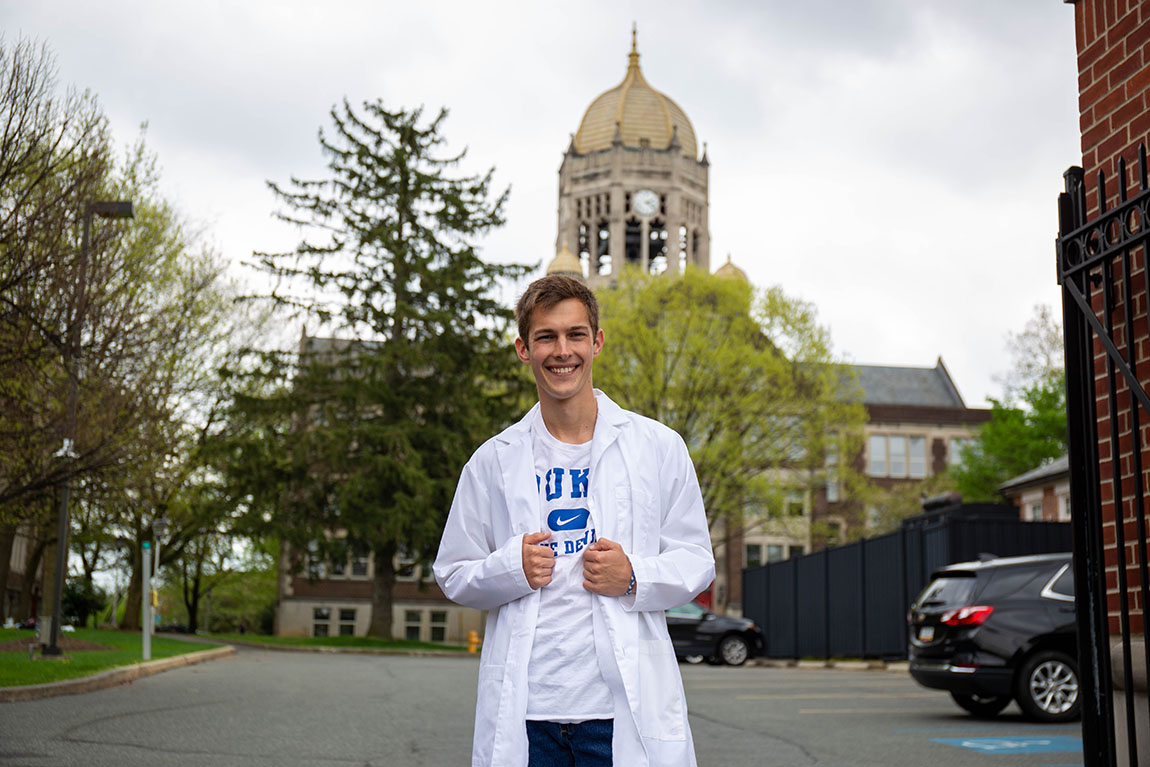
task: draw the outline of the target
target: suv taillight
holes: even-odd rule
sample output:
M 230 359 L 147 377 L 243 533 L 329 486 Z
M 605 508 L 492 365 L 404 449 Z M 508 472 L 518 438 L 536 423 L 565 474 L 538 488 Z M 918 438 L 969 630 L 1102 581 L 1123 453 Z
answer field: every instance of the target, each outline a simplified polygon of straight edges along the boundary
M 994 610 L 994 606 L 980 605 L 966 606 L 944 612 L 939 622 L 949 626 L 978 626 L 985 622 Z

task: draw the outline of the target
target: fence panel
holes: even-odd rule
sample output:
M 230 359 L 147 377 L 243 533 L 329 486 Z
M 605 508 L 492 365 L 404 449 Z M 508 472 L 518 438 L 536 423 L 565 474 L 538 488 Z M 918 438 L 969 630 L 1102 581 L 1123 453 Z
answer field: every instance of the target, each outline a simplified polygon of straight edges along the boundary
M 835 657 L 860 657 L 863 652 L 863 636 L 865 629 L 863 578 L 862 579 L 864 543 L 857 542 L 827 551 L 827 603 L 829 655 Z
M 798 646 L 798 657 L 827 657 L 827 623 L 828 587 L 826 566 L 828 553 L 824 551 L 797 558 L 796 606 Z

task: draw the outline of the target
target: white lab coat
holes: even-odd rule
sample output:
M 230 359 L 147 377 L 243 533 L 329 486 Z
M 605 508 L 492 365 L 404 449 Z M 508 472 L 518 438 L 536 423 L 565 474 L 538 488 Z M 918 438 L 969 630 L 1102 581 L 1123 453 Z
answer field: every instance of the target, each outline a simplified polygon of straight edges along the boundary
M 681 680 L 663 611 L 690 601 L 712 581 L 716 570 L 697 477 L 682 439 L 671 428 L 624 410 L 596 389 L 598 416 L 592 443 L 588 505 L 595 520 L 598 537 L 618 541 L 630 558 L 638 585 L 630 597 L 593 597 L 594 638 L 601 669 L 615 700 L 613 752 L 616 767 L 693 767 L 696 763 Z M 472 767 L 525 767 L 529 763 L 526 732 L 527 672 L 539 608 L 539 592 L 530 588 L 522 567 L 522 536 L 541 530 L 531 431 L 538 404 L 521 421 L 483 444 L 464 467 L 433 568 L 436 580 L 450 600 L 489 612 L 480 663 Z

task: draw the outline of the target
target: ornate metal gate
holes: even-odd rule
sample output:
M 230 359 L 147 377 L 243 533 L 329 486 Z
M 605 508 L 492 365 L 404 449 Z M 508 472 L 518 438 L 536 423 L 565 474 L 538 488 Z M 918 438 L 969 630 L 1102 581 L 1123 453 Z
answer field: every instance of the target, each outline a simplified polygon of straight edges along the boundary
M 1148 590 L 1146 488 L 1143 461 L 1150 424 L 1150 398 L 1142 381 L 1150 379 L 1150 341 L 1146 341 L 1147 290 L 1146 245 L 1150 237 L 1150 189 L 1148 185 L 1145 145 L 1139 148 L 1138 195 L 1128 197 L 1126 164 L 1119 158 L 1116 180 L 1098 174 L 1096 215 L 1090 219 L 1083 169 L 1074 166 L 1065 173 L 1065 192 L 1059 195 L 1058 277 L 1063 297 L 1073 524 L 1085 765 L 1089 767 L 1137 763 L 1139 730 L 1148 730 L 1135 708 L 1134 654 L 1150 668 L 1150 645 L 1131 638 L 1144 633 L 1142 610 Z M 1120 637 L 1117 668 L 1112 668 L 1111 643 Z M 1115 207 L 1107 209 L 1107 183 L 1119 199 Z M 1115 709 L 1115 688 L 1127 691 Z

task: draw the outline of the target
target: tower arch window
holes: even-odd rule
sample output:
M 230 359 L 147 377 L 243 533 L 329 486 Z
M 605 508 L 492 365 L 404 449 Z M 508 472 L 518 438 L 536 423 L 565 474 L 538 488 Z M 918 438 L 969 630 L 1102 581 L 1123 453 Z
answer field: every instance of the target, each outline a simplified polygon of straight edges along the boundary
M 597 266 L 597 272 L 601 275 L 606 275 L 611 273 L 610 235 L 608 221 L 602 218 L 596 226 L 596 233 L 597 243 L 595 251 L 596 257 L 595 262 Z
M 696 229 L 691 232 L 691 248 L 690 252 L 691 258 L 691 262 L 696 265 L 700 264 L 699 246 L 701 238 L 697 229 Z
M 665 223 L 659 219 L 654 219 L 650 222 L 648 251 L 649 255 L 648 270 L 653 274 L 660 274 L 668 269 L 668 236 Z
M 632 265 L 640 265 L 642 257 L 642 228 L 641 223 L 637 218 L 631 217 L 626 222 L 624 245 L 624 254 L 626 263 Z
M 577 256 L 583 264 L 587 264 L 590 259 L 591 247 L 591 238 L 592 234 L 589 224 L 585 222 L 580 222 L 578 232 L 578 247 Z
M 684 225 L 680 225 L 678 233 L 678 245 L 677 264 L 679 273 L 684 273 L 688 262 L 688 253 L 687 246 L 688 240 L 687 227 Z

